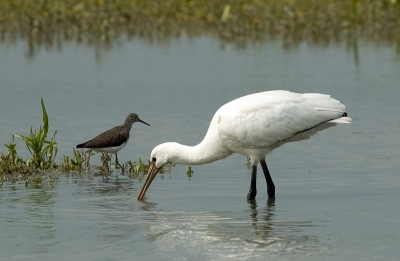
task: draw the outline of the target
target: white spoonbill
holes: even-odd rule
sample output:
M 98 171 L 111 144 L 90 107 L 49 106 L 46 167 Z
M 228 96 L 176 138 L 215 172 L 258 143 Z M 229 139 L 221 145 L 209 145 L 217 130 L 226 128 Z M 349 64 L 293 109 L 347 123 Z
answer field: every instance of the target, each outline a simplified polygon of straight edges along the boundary
M 188 146 L 173 142 L 162 143 L 152 150 L 150 158 L 150 165 L 147 178 L 137 198 L 139 200 L 143 199 L 147 190 L 160 168 L 169 163 L 195 165 L 210 163 L 225 158 L 233 153 L 238 153 L 249 157 L 252 168 L 250 189 L 247 195 L 248 200 L 254 200 L 257 194 L 256 185 L 257 165 L 260 161 L 266 180 L 268 197 L 275 197 L 275 187 L 265 161 L 266 155 L 278 147 L 288 142 L 297 141 L 307 139 L 321 130 L 334 126 L 339 123 L 350 123 L 351 119 L 347 115 L 343 104 L 327 95 L 315 93 L 300 94 L 287 91 L 269 91 L 247 95 L 234 100 L 220 107 L 213 117 L 205 137 L 197 146 Z

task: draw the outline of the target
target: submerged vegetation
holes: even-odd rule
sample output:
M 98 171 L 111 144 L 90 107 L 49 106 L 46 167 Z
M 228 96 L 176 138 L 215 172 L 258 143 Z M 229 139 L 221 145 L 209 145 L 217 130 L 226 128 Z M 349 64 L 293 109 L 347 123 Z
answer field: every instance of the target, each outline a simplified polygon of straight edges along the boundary
M 43 99 L 41 99 L 43 122 L 43 126 L 39 126 L 39 130 L 33 130 L 33 127 L 30 128 L 30 135 L 26 136 L 19 134 L 13 134 L 12 141 L 8 144 L 4 144 L 8 152 L 0 152 L 0 184 L 4 181 L 24 180 L 27 186 L 31 182 L 38 184 L 42 182 L 43 176 L 49 177 L 53 180 L 57 178 L 59 174 L 84 173 L 91 173 L 90 157 L 96 153 L 90 149 L 85 151 L 73 149 L 73 156 L 64 156 L 61 162 L 57 163 L 55 159 L 58 150 L 55 138 L 57 131 L 55 131 L 51 140 L 47 140 L 47 136 L 49 129 L 49 120 Z M 141 157 L 138 162 L 129 161 L 125 163 L 122 173 L 124 176 L 126 168 L 128 174 L 133 178 L 140 179 L 146 174 L 149 168 L 149 164 L 145 164 Z M 112 171 L 111 164 L 112 155 L 107 153 L 102 153 L 101 158 L 102 166 L 92 166 L 96 171 L 92 174 L 106 176 L 110 175 Z M 15 138 L 22 139 L 31 155 L 26 161 L 18 155 Z M 169 171 L 172 165 L 169 165 L 161 169 L 160 173 L 164 173 L 165 171 Z M 117 164 L 113 165 L 117 170 Z
M 107 43 L 121 35 L 145 37 L 151 40 L 159 40 L 184 34 L 191 36 L 205 34 L 215 34 L 225 41 L 245 42 L 249 40 L 264 40 L 268 37 L 282 36 L 286 42 L 296 42 L 306 39 L 336 40 L 342 37 L 363 37 L 376 40 L 399 40 L 400 30 L 400 0 L 348 0 L 344 1 L 330 0 L 230 0 L 226 1 L 216 0 L 212 1 L 194 0 L 121 0 L 115 1 L 93 0 L 84 1 L 76 0 L 60 0 L 56 1 L 38 0 L 0 0 L 0 40 L 23 38 L 28 39 L 32 45 L 44 43 L 51 46 L 55 40 L 59 45 L 61 40 L 74 40 L 92 43 L 102 42 Z

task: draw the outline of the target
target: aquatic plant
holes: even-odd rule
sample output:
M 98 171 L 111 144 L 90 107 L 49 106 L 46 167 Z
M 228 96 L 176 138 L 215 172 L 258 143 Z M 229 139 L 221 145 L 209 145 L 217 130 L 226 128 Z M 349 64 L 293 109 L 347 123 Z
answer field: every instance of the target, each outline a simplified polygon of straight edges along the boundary
M 7 148 L 7 152 L 5 153 L 1 152 L 0 157 L 0 174 L 2 174 L 4 179 L 4 175 L 15 173 L 31 173 L 35 171 L 35 169 L 33 168 L 29 168 L 26 164 L 26 163 L 18 154 L 16 148 L 17 150 L 17 145 L 14 141 L 14 136 L 9 144 L 4 144 Z
M 187 177 L 191 177 L 194 172 L 194 170 L 193 172 L 190 165 L 189 165 L 186 170 L 186 173 Z
M 140 157 L 138 162 L 134 168 L 134 173 L 147 173 L 148 171 L 149 165 L 147 165 L 143 163 L 143 159 L 141 158 Z
M 271 0 L 267 1 L 251 0 L 228 1 L 224 0 L 205 1 L 201 0 L 123 0 L 115 1 L 93 0 L 84 1 L 76 0 L 43 1 L 23 0 L 16 1 L 0 0 L 0 41 L 6 38 L 14 40 L 21 36 L 30 41 L 31 48 L 41 44 L 51 46 L 56 42 L 61 45 L 61 40 L 75 40 L 79 42 L 85 41 L 90 44 L 101 42 L 107 45 L 122 35 L 145 38 L 151 41 L 175 37 L 181 34 L 194 36 L 213 33 L 224 41 L 245 42 L 251 40 L 263 41 L 268 37 L 282 36 L 288 44 L 306 39 L 317 41 L 337 40 L 342 35 L 349 37 L 363 36 L 375 40 L 399 40 L 400 30 L 400 0 L 350 0 L 346 1 L 328 0 Z
M 100 170 L 100 174 L 107 174 L 111 173 L 110 168 L 110 163 L 112 158 L 112 154 L 106 153 L 107 152 L 102 152 L 100 160 L 102 164 L 101 166 L 96 166 L 97 169 Z
M 133 174 L 136 178 L 138 174 L 146 174 L 148 171 L 149 167 L 150 166 L 144 163 L 142 158 L 139 158 L 138 162 L 133 162 L 130 160 L 124 164 L 125 168 L 126 168 L 128 173 L 131 174 Z
M 26 136 L 19 134 L 14 134 L 14 137 L 19 138 L 25 141 L 27 147 L 32 156 L 31 158 L 26 161 L 26 165 L 30 166 L 31 165 L 39 169 L 49 169 L 54 168 L 54 159 L 58 151 L 57 144 L 55 140 L 56 130 L 51 140 L 47 140 L 47 136 L 49 128 L 49 121 L 47 113 L 45 107 L 44 102 L 42 97 L 41 102 L 43 118 L 43 128 L 41 125 L 38 130 L 33 131 L 31 125 L 30 131 L 30 135 Z
M 91 156 L 95 155 L 97 153 L 91 149 L 87 149 L 84 153 L 85 164 L 85 168 L 88 169 L 90 169 L 90 160 Z M 75 149 L 73 149 L 74 151 L 75 154 Z
M 16 167 L 20 165 L 25 163 L 22 158 L 18 156 L 18 154 L 16 150 L 17 149 L 17 145 L 14 140 L 14 136 L 13 136 L 12 140 L 13 141 L 8 144 L 4 144 L 7 148 L 7 154 L 3 157 L 1 158 L 7 158 L 8 156 L 12 157 L 10 159 L 10 165 Z
M 85 167 L 88 168 L 90 167 L 89 162 L 90 156 L 93 155 L 91 150 L 84 151 L 73 148 L 73 157 L 71 156 L 66 156 L 64 155 L 62 163 L 60 165 L 59 169 L 64 172 L 77 171 L 81 171 L 85 168 L 84 167 L 83 163 L 85 163 Z

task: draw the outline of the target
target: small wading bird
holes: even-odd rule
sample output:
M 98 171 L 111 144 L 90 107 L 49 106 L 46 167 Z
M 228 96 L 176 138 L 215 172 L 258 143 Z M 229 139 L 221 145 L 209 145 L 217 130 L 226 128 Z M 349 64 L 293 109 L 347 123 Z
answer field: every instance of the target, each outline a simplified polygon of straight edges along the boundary
M 133 123 L 140 122 L 150 126 L 149 124 L 139 119 L 138 114 L 130 113 L 126 118 L 124 124 L 120 126 L 117 126 L 109 130 L 104 132 L 92 139 L 84 143 L 76 145 L 76 148 L 88 148 L 93 150 L 97 152 L 103 152 L 112 153 L 116 155 L 116 163 L 123 169 L 123 167 L 119 164 L 117 154 L 128 142 L 131 128 Z
M 211 122 L 207 133 L 202 142 L 195 146 L 188 146 L 173 142 L 169 142 L 158 145 L 152 150 L 150 158 L 150 165 L 147 178 L 137 198 L 139 200 L 143 199 L 148 188 L 160 169 L 166 164 L 171 163 L 193 165 L 205 164 L 225 158 L 233 153 L 238 153 L 248 157 L 252 167 L 250 189 L 247 195 L 247 200 L 254 200 L 257 193 L 256 184 L 257 165 L 260 161 L 266 180 L 268 197 L 275 198 L 275 187 L 266 164 L 265 158 L 268 153 L 285 143 L 307 139 L 319 131 L 334 126 L 339 123 L 350 123 L 351 119 L 347 117 L 344 105 L 327 95 L 315 93 L 301 94 L 285 91 L 268 91 L 244 96 L 227 103 L 217 110 Z

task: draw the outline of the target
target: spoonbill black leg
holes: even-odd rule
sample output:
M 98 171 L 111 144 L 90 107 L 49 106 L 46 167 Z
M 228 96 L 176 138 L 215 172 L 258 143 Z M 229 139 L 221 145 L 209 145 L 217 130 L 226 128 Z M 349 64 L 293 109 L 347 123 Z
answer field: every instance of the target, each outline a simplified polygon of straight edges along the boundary
M 275 186 L 273 182 L 267 166 L 265 159 L 264 159 L 260 161 L 261 166 L 263 170 L 267 185 L 267 191 L 268 195 L 270 198 L 274 198 L 275 196 Z
M 247 195 L 247 199 L 250 200 L 255 200 L 256 195 L 257 193 L 256 184 L 257 170 L 257 166 L 255 165 L 253 166 L 252 167 L 251 180 L 250 189 Z

